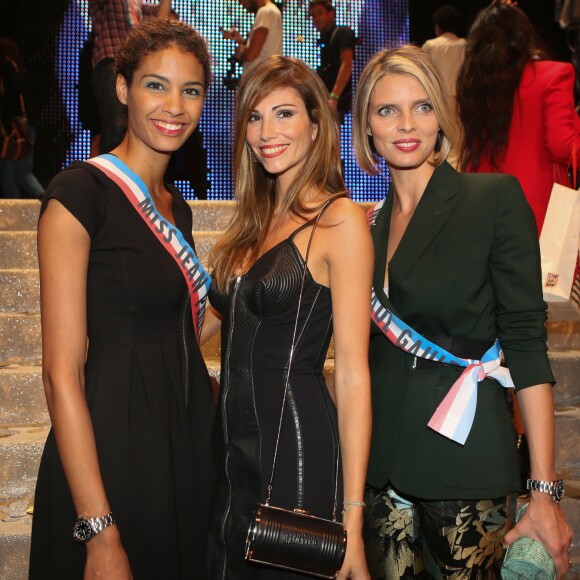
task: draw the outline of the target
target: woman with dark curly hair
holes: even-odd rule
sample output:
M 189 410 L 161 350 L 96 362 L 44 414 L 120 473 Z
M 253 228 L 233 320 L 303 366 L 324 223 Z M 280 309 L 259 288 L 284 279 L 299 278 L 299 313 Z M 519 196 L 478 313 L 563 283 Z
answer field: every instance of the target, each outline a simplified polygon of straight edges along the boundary
M 535 29 L 522 10 L 513 5 L 495 2 L 479 14 L 468 35 L 465 60 L 459 74 L 457 95 L 464 135 L 461 153 L 462 169 L 471 172 L 503 172 L 517 177 L 535 215 L 538 232 L 542 229 L 553 182 L 568 184 L 567 171 L 573 155 L 580 157 L 580 122 L 574 106 L 574 69 L 571 64 L 548 60 Z
M 122 143 L 109 154 L 73 165 L 54 178 L 42 205 L 38 231 L 43 351 L 43 381 L 52 424 L 41 463 L 36 491 L 29 578 L 63 580 L 195 579 L 206 580 L 205 557 L 210 498 L 212 399 L 209 377 L 194 335 L 199 333 L 200 312 L 191 312 L 201 296 L 188 281 L 195 262 L 191 210 L 176 189 L 163 180 L 171 154 L 187 140 L 198 124 L 210 78 L 209 55 L 203 38 L 190 27 L 175 20 L 149 19 L 129 33 L 117 57 L 117 96 L 127 110 L 128 128 Z

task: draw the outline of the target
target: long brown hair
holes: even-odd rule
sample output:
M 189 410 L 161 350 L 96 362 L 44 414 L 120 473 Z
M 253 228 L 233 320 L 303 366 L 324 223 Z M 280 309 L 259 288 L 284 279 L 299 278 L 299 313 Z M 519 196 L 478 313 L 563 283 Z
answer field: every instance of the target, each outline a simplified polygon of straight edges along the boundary
M 464 137 L 461 149 L 461 165 L 466 169 L 477 170 L 482 160 L 488 158 L 493 169 L 499 170 L 507 148 L 515 95 L 520 84 L 524 68 L 533 59 L 546 58 L 539 38 L 532 24 L 522 10 L 512 5 L 496 3 L 480 12 L 469 33 L 467 41 L 465 59 L 458 76 L 457 93 L 460 116 L 464 131 Z
M 281 224 L 289 213 L 304 219 L 314 210 L 305 205 L 305 197 L 309 192 L 318 191 L 329 197 L 347 195 L 342 175 L 339 146 L 339 127 L 335 116 L 329 107 L 327 90 L 317 74 L 301 61 L 292 57 L 273 56 L 258 65 L 243 77 L 236 98 L 234 117 L 234 128 L 233 169 L 236 205 L 234 216 L 222 238 L 214 246 L 210 255 L 210 265 L 213 270 L 213 275 L 219 289 L 224 292 L 233 274 L 243 263 L 255 261 L 273 218 L 275 206 L 276 175 L 267 173 L 262 165 L 255 161 L 250 147 L 246 141 L 246 129 L 251 113 L 264 98 L 274 91 L 290 87 L 299 94 L 304 103 L 311 122 L 317 126 L 318 130 L 297 179 L 288 190 L 274 224 Z

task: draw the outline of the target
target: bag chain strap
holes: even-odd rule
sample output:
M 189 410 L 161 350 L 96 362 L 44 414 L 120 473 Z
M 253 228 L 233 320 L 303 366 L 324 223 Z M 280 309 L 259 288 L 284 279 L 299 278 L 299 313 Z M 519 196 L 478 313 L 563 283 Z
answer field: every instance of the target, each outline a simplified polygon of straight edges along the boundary
M 291 346 L 286 377 L 280 417 L 277 435 L 271 474 L 267 490 L 267 496 L 265 501 L 265 505 L 269 506 L 271 500 L 273 480 L 274 476 L 281 431 L 285 406 L 289 384 L 291 367 L 293 359 L 300 311 L 302 301 L 308 261 L 310 249 L 314 233 L 323 214 L 328 206 L 334 199 L 334 197 L 325 203 L 316 218 L 313 227 L 308 243 L 304 260 L 304 266 L 301 279 L 300 291 L 295 322 L 294 326 Z M 337 455 L 335 475 L 335 488 L 333 508 L 333 521 L 337 520 L 337 513 L 338 501 L 337 497 L 338 491 L 338 475 L 340 451 L 340 443 L 337 447 Z

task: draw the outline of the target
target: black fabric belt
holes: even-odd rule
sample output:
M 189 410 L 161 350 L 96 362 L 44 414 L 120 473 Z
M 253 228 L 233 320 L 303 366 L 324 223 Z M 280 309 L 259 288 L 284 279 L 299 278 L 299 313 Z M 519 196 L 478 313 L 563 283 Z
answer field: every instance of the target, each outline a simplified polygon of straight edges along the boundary
M 451 337 L 442 335 L 423 335 L 429 340 L 435 344 L 443 348 L 452 354 L 460 358 L 473 359 L 480 360 L 487 350 L 493 345 L 494 341 Z M 415 357 L 414 368 L 422 369 L 437 368 L 447 363 L 443 363 L 419 357 Z

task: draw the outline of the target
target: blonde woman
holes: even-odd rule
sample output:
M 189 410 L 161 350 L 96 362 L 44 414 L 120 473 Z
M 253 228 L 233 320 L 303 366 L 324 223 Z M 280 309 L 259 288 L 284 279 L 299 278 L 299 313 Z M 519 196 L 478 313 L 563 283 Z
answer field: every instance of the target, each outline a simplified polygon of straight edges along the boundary
M 422 577 L 490 579 L 499 577 L 504 545 L 524 535 L 541 540 L 555 562 L 560 576 L 568 569 L 571 532 L 559 506 L 562 488 L 555 474 L 552 375 L 548 361 L 544 325 L 546 314 L 540 283 L 540 262 L 535 220 L 518 183 L 512 176 L 458 174 L 446 161 L 452 140 L 449 104 L 431 60 L 418 48 L 406 46 L 376 54 L 367 64 L 359 80 L 354 111 L 353 134 L 358 162 L 367 173 L 378 174 L 378 161 L 384 158 L 392 180 L 386 199 L 371 218 L 375 253 L 373 316 L 370 364 L 373 407 L 373 430 L 366 495 L 365 540 L 371 577 L 385 579 Z M 519 397 L 530 441 L 532 476 L 539 491 L 531 491 L 530 507 L 513 531 L 505 534 L 509 495 L 519 489 L 515 436 L 509 417 L 504 388 L 512 384 L 502 362 L 501 349 Z M 463 401 L 471 401 L 465 413 L 455 413 Z
M 297 480 L 300 470 L 304 483 L 303 506 L 314 515 L 332 518 L 336 479 L 338 474 L 339 510 L 344 508 L 343 523 L 348 535 L 346 558 L 338 578 L 368 578 L 362 540 L 362 504 L 371 427 L 368 364 L 368 316 L 373 250 L 364 213 L 347 198 L 341 173 L 338 126 L 328 106 L 326 89 L 316 74 L 297 58 L 271 57 L 244 77 L 237 96 L 235 118 L 234 170 L 237 206 L 232 224 L 213 250 L 214 283 L 209 300 L 222 316 L 222 364 L 216 448 L 217 475 L 210 539 L 210 570 L 213 579 L 297 578 L 293 574 L 248 564 L 243 560 L 246 535 L 256 503 L 266 499 L 284 393 L 284 387 L 306 256 L 307 270 L 298 319 L 298 331 L 272 487 L 272 505 L 292 509 L 297 506 Z M 334 335 L 335 377 L 335 402 L 331 397 L 322 373 L 330 336 Z M 207 335 L 217 326 L 206 320 Z M 313 234 L 314 220 L 320 215 L 319 223 Z M 337 475 L 339 444 L 341 469 Z

